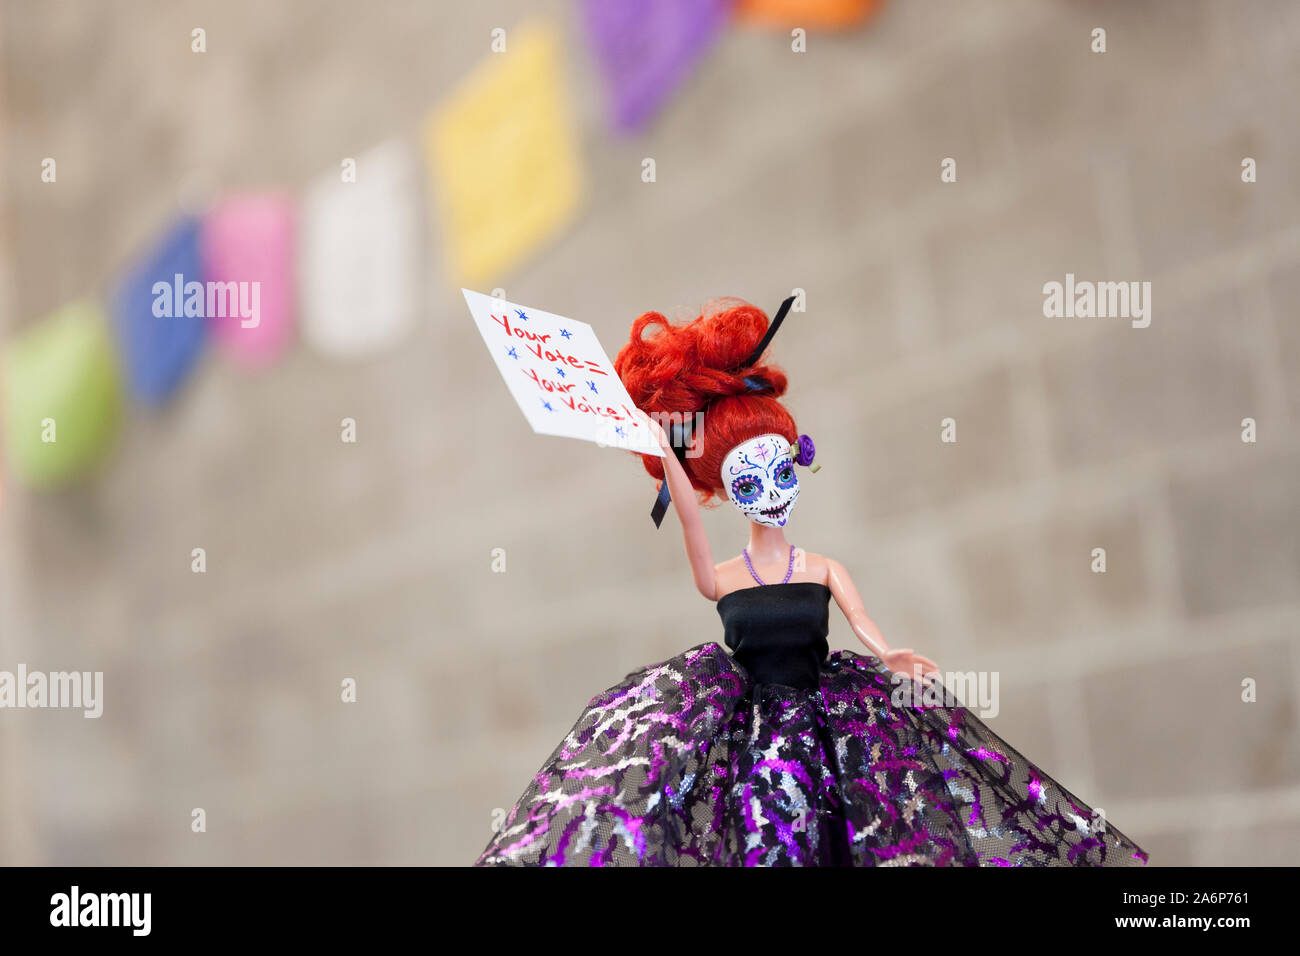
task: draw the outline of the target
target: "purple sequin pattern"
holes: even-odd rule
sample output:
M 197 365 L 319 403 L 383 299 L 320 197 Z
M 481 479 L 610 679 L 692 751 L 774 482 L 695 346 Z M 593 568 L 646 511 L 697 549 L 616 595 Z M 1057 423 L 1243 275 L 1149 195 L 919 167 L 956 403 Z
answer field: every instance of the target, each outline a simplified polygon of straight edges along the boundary
M 718 643 L 709 643 L 635 673 L 594 699 L 535 777 L 480 857 L 476 865 L 690 866 L 703 865 L 810 865 L 1121 866 L 1146 864 L 1146 853 L 1013 749 L 963 707 L 894 706 L 891 675 L 877 659 L 843 651 L 832 652 L 815 689 L 756 684 Z

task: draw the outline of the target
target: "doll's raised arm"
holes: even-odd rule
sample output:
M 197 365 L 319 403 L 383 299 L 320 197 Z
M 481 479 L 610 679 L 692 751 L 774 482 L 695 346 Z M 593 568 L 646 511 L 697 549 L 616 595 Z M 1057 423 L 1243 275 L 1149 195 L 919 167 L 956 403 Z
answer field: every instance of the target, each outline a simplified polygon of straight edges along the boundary
M 892 670 L 914 675 L 918 664 L 923 675 L 937 670 L 936 665 L 929 659 L 916 654 L 909 648 L 890 649 L 874 621 L 866 614 L 861 597 L 846 569 L 837 561 L 827 559 L 827 583 L 835 600 L 857 636 L 867 648 Z
M 685 547 L 696 587 L 706 599 L 715 602 L 717 593 L 715 570 L 710 547 L 701 517 L 699 504 L 693 487 L 661 427 L 655 422 L 654 426 L 664 453 L 663 461 L 670 496 L 682 528 Z

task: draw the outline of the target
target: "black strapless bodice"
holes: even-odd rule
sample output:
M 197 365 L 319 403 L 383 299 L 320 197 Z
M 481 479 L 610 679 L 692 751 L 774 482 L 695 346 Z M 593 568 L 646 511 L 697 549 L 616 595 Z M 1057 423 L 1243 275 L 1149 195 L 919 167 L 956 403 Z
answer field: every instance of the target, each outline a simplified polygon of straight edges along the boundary
M 751 587 L 727 593 L 716 604 L 724 626 L 724 638 L 736 661 L 749 672 L 756 683 L 784 685 L 797 688 L 818 687 L 821 668 L 828 655 L 828 606 L 830 591 L 826 585 L 814 582 L 795 582 Z

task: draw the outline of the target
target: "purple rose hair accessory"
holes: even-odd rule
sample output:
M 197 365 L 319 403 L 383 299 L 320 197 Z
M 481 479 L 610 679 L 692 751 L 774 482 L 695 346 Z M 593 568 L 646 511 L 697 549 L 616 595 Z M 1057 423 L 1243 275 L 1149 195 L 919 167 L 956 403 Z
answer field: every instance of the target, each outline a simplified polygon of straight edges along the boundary
M 794 457 L 795 462 L 803 467 L 812 466 L 810 470 L 814 473 L 820 469 L 820 465 L 812 465 L 815 453 L 815 446 L 811 437 L 805 434 L 800 434 L 796 441 L 796 453 Z

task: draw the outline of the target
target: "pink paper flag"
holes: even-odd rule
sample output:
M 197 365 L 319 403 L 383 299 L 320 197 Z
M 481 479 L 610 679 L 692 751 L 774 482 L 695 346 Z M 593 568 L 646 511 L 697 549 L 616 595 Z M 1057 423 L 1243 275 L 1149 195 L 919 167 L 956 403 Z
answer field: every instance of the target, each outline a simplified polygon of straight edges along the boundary
M 294 249 L 295 225 L 293 204 L 287 196 L 276 194 L 236 196 L 216 204 L 204 221 L 201 245 L 207 286 L 205 300 L 213 309 L 206 317 L 217 342 L 238 361 L 250 366 L 268 366 L 286 349 L 292 337 L 295 305 Z

